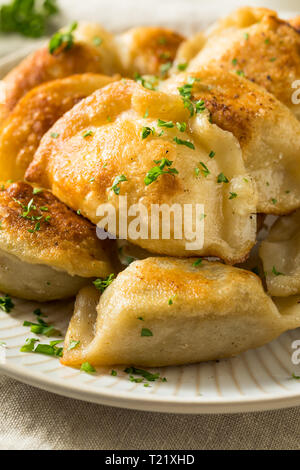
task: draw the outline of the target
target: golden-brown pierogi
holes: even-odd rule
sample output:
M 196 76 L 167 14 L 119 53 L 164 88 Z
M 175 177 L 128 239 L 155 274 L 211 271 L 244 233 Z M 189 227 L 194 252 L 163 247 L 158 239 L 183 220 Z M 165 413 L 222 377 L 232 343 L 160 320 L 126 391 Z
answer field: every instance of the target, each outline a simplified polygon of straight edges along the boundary
M 251 179 L 246 173 L 239 145 L 234 136 L 211 123 L 207 111 L 191 116 L 180 97 L 149 90 L 130 80 L 124 80 L 107 86 L 82 101 L 60 119 L 44 137 L 32 163 L 27 171 L 26 178 L 52 190 L 57 197 L 75 210 L 80 209 L 83 215 L 95 223 L 100 222 L 99 206 L 109 203 L 116 210 L 118 219 L 123 201 L 120 196 L 127 196 L 129 224 L 140 214 L 141 226 L 146 229 L 146 234 L 131 225 L 133 234 L 128 230 L 128 240 L 152 252 L 177 256 L 207 255 L 218 256 L 231 263 L 244 259 L 255 242 L 256 228 L 256 191 Z M 186 247 L 188 237 L 185 230 L 196 233 L 196 215 L 183 229 L 185 204 L 192 204 L 195 215 L 195 205 L 199 203 L 198 223 L 204 222 L 204 247 Z M 176 220 L 170 224 L 170 235 L 164 236 L 160 230 L 155 237 L 151 227 L 153 206 L 167 204 Z M 112 232 L 120 236 L 119 226 Z M 59 135 L 55 140 L 51 136 L 52 131 Z M 174 229 L 183 228 L 180 235 Z
M 246 79 L 235 74 L 210 65 L 202 68 L 199 72 L 191 74 L 185 73 L 171 78 L 163 83 L 161 87 L 166 93 L 173 93 L 179 96 L 179 88 L 190 82 L 190 76 L 194 77 L 194 82 L 191 92 L 193 100 L 203 101 L 205 106 L 210 113 L 212 122 L 216 124 L 225 131 L 232 132 L 237 139 L 241 147 L 246 170 L 255 180 L 258 193 L 258 212 L 269 214 L 286 214 L 300 207 L 300 123 L 289 110 L 273 96 L 260 87 Z
M 275 338 L 285 331 L 300 326 L 300 311 L 285 315 L 281 315 L 269 296 L 264 291 L 260 279 L 253 273 L 221 264 L 193 259 L 185 260 L 173 258 L 149 258 L 142 261 L 134 262 L 114 280 L 101 296 L 89 287 L 82 290 L 78 295 L 73 316 L 67 333 L 62 361 L 65 365 L 78 366 L 87 361 L 94 366 L 121 364 L 131 364 L 141 366 L 170 366 L 231 357 L 249 349 L 259 347 Z M 78 342 L 77 348 L 69 349 L 70 344 L 74 341 Z
M 22 298 L 40 301 L 46 301 L 73 296 L 93 278 L 107 276 L 113 269 L 110 262 L 106 244 L 97 238 L 95 228 L 92 224 L 69 209 L 59 201 L 48 191 L 36 189 L 26 183 L 8 183 L 1 184 L 0 191 L 0 291 Z
M 64 79 L 60 79 L 51 81 L 36 87 L 25 95 L 18 103 L 13 111 L 4 122 L 0 130 L 0 171 L 1 179 L 5 181 L 10 180 L 16 181 L 24 178 L 25 171 L 31 162 L 42 137 L 61 116 L 81 100 L 96 90 L 117 79 L 99 74 L 78 74 Z M 54 132 L 51 137 L 56 138 L 56 134 Z

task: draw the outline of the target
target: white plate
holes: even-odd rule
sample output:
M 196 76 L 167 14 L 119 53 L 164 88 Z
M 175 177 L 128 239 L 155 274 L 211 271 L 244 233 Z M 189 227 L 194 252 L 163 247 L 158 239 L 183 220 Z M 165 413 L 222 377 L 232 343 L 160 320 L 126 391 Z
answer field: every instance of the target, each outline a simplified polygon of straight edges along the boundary
M 149 388 L 130 382 L 128 375 L 123 372 L 124 367 L 114 368 L 118 373 L 117 377 L 111 376 L 111 369 L 105 368 L 98 369 L 96 374 L 90 375 L 75 369 L 62 366 L 56 358 L 29 353 L 21 353 L 20 348 L 28 337 L 33 337 L 28 328 L 22 326 L 24 320 L 37 321 L 33 311 L 38 305 L 28 302 L 14 300 L 16 306 L 10 314 L 0 312 L 0 340 L 6 343 L 5 353 L 0 354 L 4 363 L 0 364 L 0 372 L 26 383 L 59 394 L 79 399 L 103 404 L 144 410 L 183 413 L 223 413 L 262 410 L 300 405 L 300 382 L 292 378 L 293 373 L 300 373 L 291 361 L 293 341 L 300 339 L 300 329 L 285 334 L 275 341 L 257 350 L 248 352 L 234 359 L 188 366 L 157 369 L 152 371 L 159 371 L 168 381 L 153 383 Z M 47 317 L 46 321 L 64 332 L 73 306 L 72 302 L 57 302 L 40 306 Z M 49 342 L 48 338 L 41 338 L 41 342 Z
M 111 375 L 111 369 L 99 369 L 96 374 L 90 375 L 71 368 L 61 366 L 58 359 L 39 355 L 21 353 L 20 348 L 31 335 L 28 328 L 22 326 L 24 320 L 34 321 L 36 318 L 32 312 L 38 305 L 23 301 L 15 301 L 16 308 L 9 314 L 0 311 L 0 341 L 6 341 L 5 356 L 0 347 L 0 372 L 26 383 L 59 394 L 83 400 L 102 404 L 143 410 L 182 413 L 227 413 L 273 409 L 300 405 L 300 382 L 291 378 L 293 373 L 300 375 L 299 366 L 294 366 L 291 361 L 293 341 L 300 340 L 300 329 L 285 334 L 270 344 L 257 350 L 248 352 L 236 358 L 216 363 L 208 363 L 190 366 L 166 368 L 159 371 L 167 378 L 167 382 L 154 383 L 150 388 L 130 382 L 122 368 L 113 367 L 118 373 L 117 378 Z M 223 15 L 225 2 L 212 1 L 205 6 L 196 1 L 165 0 L 163 10 L 152 6 L 155 1 L 139 3 L 139 8 L 131 6 L 133 0 L 127 0 L 128 11 L 135 12 L 134 18 L 125 18 L 124 1 L 109 0 L 110 5 L 122 7 L 121 24 L 116 24 L 116 15 L 111 25 L 101 17 L 112 9 L 100 8 L 97 0 L 98 9 L 84 7 L 84 12 L 77 12 L 82 3 L 72 1 L 72 18 L 65 14 L 66 20 L 80 17 L 89 11 L 93 12 L 92 20 L 102 22 L 109 28 L 116 29 L 125 27 L 125 22 L 144 23 L 147 17 L 147 23 L 163 24 L 163 18 L 173 19 L 173 27 L 185 30 L 189 20 L 193 19 L 192 30 L 197 22 L 209 22 L 216 13 Z M 64 333 L 73 307 L 72 303 L 59 302 L 40 306 L 48 316 L 47 321 L 54 324 Z M 0 61 L 0 77 L 19 60 L 23 53 L 17 52 Z M 294 10 L 295 1 L 282 2 L 286 9 Z M 61 0 L 66 11 L 70 11 L 68 7 L 69 0 Z M 227 10 L 239 2 L 232 1 L 225 5 Z M 274 9 L 281 2 L 273 2 Z M 49 342 L 49 338 L 44 338 L 43 342 Z M 175 12 L 179 19 L 175 22 Z M 102 13 L 95 18 L 97 11 Z M 92 4 L 96 0 L 88 0 Z M 169 19 L 167 25 L 172 26 Z

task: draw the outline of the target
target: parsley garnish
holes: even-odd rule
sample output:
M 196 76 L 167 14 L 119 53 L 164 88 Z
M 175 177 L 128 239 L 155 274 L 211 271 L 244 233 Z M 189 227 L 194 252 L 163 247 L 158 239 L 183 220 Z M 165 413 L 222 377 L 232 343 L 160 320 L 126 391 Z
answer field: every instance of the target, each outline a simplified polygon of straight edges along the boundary
M 37 319 L 38 323 L 28 322 L 30 321 L 25 321 L 23 322 L 23 326 L 28 327 L 30 327 L 30 331 L 35 334 L 40 334 L 44 335 L 48 337 L 55 336 L 61 336 L 61 334 L 59 330 L 58 330 L 53 326 L 48 324 L 42 319 L 40 315 L 39 315 Z
M 58 133 L 54 132 L 53 132 L 50 134 L 52 138 L 56 138 L 60 135 Z
M 69 50 L 73 46 L 74 40 L 73 33 L 75 29 L 76 29 L 78 25 L 77 22 L 73 22 L 75 23 L 72 23 L 68 31 L 64 32 L 58 32 L 53 35 L 49 43 L 49 50 L 50 54 L 60 53 L 60 52 Z
M 215 158 L 213 157 L 217 154 L 212 150 L 209 154 L 209 158 Z
M 188 63 L 181 63 L 183 64 L 178 64 L 177 67 L 179 71 L 185 71 L 188 66 Z
M 150 127 L 143 127 L 142 130 L 142 132 L 141 136 L 142 140 L 146 139 L 150 134 L 154 134 L 153 128 L 152 130 Z
M 174 127 L 174 123 L 171 121 L 164 121 L 160 119 L 158 119 L 158 123 L 157 124 L 159 127 L 172 128 Z
M 76 348 L 80 343 L 80 341 L 76 341 L 74 340 L 70 342 L 67 350 L 69 351 Z
M 187 124 L 185 122 L 179 123 L 181 122 L 177 122 L 176 125 L 176 126 L 180 132 L 185 132 L 187 127 Z
M 158 81 L 157 77 L 153 76 L 147 76 L 147 79 L 140 75 L 141 74 L 136 73 L 134 78 L 136 82 L 141 84 L 144 88 L 154 91 L 158 90 L 157 89 L 155 86 L 155 83 L 156 85 Z
M 203 260 L 201 259 L 203 258 L 200 258 L 196 260 L 193 264 L 194 267 L 197 267 L 201 265 Z
M 113 376 L 117 376 L 117 371 L 113 370 L 111 372 L 112 377 Z
M 229 199 L 231 200 L 237 197 L 238 196 L 237 193 L 233 192 L 230 192 L 230 196 Z
M 83 134 L 84 139 L 85 138 L 86 138 L 93 135 L 93 131 L 91 130 L 89 130 L 87 131 Z
M 96 372 L 95 368 L 88 362 L 86 362 L 82 364 L 80 370 L 85 372 L 88 373 L 92 373 Z
M 191 149 L 195 150 L 195 147 L 193 143 L 189 141 L 182 140 L 180 139 L 176 136 L 176 138 L 175 136 L 173 140 L 176 144 L 181 145 L 183 145 Z
M 153 335 L 152 331 L 146 328 L 142 328 L 141 332 L 141 336 L 144 337 L 149 337 L 153 336 Z
M 22 346 L 20 350 L 22 352 L 30 352 L 52 356 L 60 357 L 62 356 L 63 348 L 61 347 L 57 347 L 57 344 L 61 343 L 61 340 L 55 341 L 51 341 L 50 344 L 38 344 L 35 348 L 35 343 L 40 341 L 38 339 L 32 338 L 28 338 L 26 341 L 25 345 Z
M 273 266 L 272 271 L 272 273 L 276 276 L 284 275 L 285 274 L 278 271 L 277 270 L 275 266 Z
M 107 278 L 103 279 L 100 278 L 95 280 L 93 283 L 97 290 L 98 289 L 102 294 L 106 288 L 113 282 L 115 276 L 114 273 L 111 273 Z
M 143 382 L 143 379 L 148 381 L 149 382 L 153 382 L 159 380 L 166 383 L 167 379 L 166 378 L 162 378 L 159 373 L 154 374 L 148 371 L 141 369 L 140 369 L 133 367 L 129 367 L 124 370 L 125 373 L 129 374 L 130 378 L 129 376 L 131 382 L 139 383 Z M 135 378 L 133 375 L 141 376 L 143 378 L 141 379 Z
M 111 188 L 117 196 L 120 192 L 120 186 L 118 185 L 122 182 L 124 182 L 128 181 L 125 175 L 120 175 L 116 177 Z
M 222 173 L 220 173 L 217 178 L 217 182 L 220 183 L 229 183 L 229 181 L 227 177 Z
M 56 0 L 44 0 L 40 8 L 36 8 L 36 4 L 35 0 L 12 0 L 10 4 L 3 5 L 0 9 L 0 30 L 5 33 L 17 32 L 18 33 L 28 37 L 37 38 L 43 36 L 46 32 L 46 28 L 49 17 L 59 12 L 56 4 Z
M 156 181 L 159 176 L 163 174 L 170 174 L 174 175 L 179 173 L 178 172 L 175 168 L 169 168 L 172 166 L 173 162 L 165 158 L 161 159 L 163 160 L 154 160 L 154 162 L 157 165 L 150 169 L 145 178 L 144 181 L 147 186 Z
M 201 170 L 205 178 L 206 177 L 210 174 L 210 172 L 207 167 L 203 162 L 199 162 L 203 169 Z
M 168 72 L 172 66 L 172 62 L 166 62 L 166 63 L 161 65 L 160 68 L 160 74 L 164 77 Z
M 9 313 L 14 307 L 15 306 L 11 298 L 7 295 L 3 296 L 5 297 L 0 297 L 0 307 L 4 312 Z

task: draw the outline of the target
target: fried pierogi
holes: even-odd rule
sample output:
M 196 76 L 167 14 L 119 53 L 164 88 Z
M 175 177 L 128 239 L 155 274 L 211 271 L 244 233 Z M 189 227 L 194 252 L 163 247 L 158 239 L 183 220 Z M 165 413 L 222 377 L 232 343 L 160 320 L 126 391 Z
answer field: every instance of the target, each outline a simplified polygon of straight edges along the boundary
M 234 73 L 223 70 L 217 67 L 210 66 L 192 74 L 181 74 L 165 81 L 161 87 L 165 92 L 179 95 L 180 90 L 193 76 L 195 81 L 191 92 L 194 100 L 199 101 L 203 100 L 205 106 L 210 113 L 212 122 L 216 124 L 225 131 L 232 132 L 240 144 L 247 172 L 252 176 L 256 183 L 258 194 L 257 212 L 268 214 L 286 214 L 300 207 L 300 123 L 289 110 L 273 96 L 255 84 Z
M 124 80 L 107 86 L 82 101 L 60 119 L 44 137 L 26 174 L 27 179 L 51 190 L 61 200 L 75 210 L 80 209 L 82 214 L 94 223 L 101 222 L 99 207 L 108 204 L 116 210 L 118 222 L 124 200 L 120 196 L 127 196 L 128 240 L 154 253 L 176 256 L 208 255 L 220 257 L 230 263 L 245 259 L 255 241 L 256 231 L 256 192 L 251 177 L 246 173 L 239 144 L 234 136 L 211 123 L 207 112 L 195 113 L 192 117 L 180 97 L 149 90 L 130 80 Z M 170 233 L 163 235 L 164 227 L 159 213 L 159 229 L 153 237 L 152 223 L 154 219 L 153 212 L 164 204 L 169 206 L 171 214 Z M 201 229 L 201 222 L 204 226 L 204 244 L 193 239 Z M 185 205 L 192 204 L 192 215 L 187 221 L 184 217 Z M 140 217 L 140 230 L 134 226 L 136 217 Z M 118 223 L 116 229 L 107 231 L 120 235 L 120 228 Z M 55 140 L 51 136 L 52 131 L 59 135 Z M 191 246 L 186 244 L 191 240 L 198 243 Z
M 54 197 L 50 192 L 32 187 L 26 183 L 7 183 L 1 184 L 0 197 L 0 291 L 29 300 L 46 301 L 74 296 L 81 287 L 91 282 L 91 278 L 106 276 L 113 270 L 110 262 L 106 244 L 97 238 L 95 228 L 92 224 L 69 209 Z
M 300 105 L 291 98 L 296 90 L 300 75 L 300 37 L 299 30 L 290 23 L 279 19 L 276 13 L 270 10 L 245 8 L 218 23 L 205 37 L 205 41 L 199 39 L 199 47 L 200 51 L 189 64 L 188 71 L 193 72 L 199 71 L 202 67 L 219 66 L 225 71 L 231 71 L 245 77 L 263 87 L 289 108 L 300 119 Z
M 18 103 L 12 112 L 4 122 L 0 130 L 0 170 L 1 180 L 11 180 L 16 181 L 24 179 L 24 174 L 32 159 L 42 137 L 61 116 L 70 109 L 82 99 L 92 93 L 97 89 L 102 87 L 115 80 L 114 78 L 99 74 L 79 74 L 63 79 L 54 80 L 36 87 L 25 95 Z M 55 133 L 51 133 L 53 138 L 57 137 Z
M 288 329 L 300 325 L 300 313 L 281 316 L 271 299 L 264 291 L 260 279 L 253 273 L 219 263 L 193 259 L 186 260 L 173 258 L 149 258 L 145 260 L 134 262 L 114 280 L 101 296 L 98 304 L 99 295 L 88 288 L 81 291 L 77 298 L 75 309 L 67 334 L 62 362 L 67 365 L 78 366 L 87 361 L 94 366 L 121 364 L 131 364 L 141 366 L 167 366 L 185 364 L 231 357 L 249 349 L 259 347 L 275 338 Z M 73 341 L 79 342 L 76 348 L 70 350 L 69 346 Z

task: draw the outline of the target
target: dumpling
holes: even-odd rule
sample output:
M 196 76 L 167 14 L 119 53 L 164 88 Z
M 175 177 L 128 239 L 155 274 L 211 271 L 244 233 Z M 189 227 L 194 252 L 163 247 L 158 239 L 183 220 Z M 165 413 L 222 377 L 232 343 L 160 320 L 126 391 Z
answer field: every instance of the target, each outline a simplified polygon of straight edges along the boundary
M 214 262 L 203 261 L 199 264 L 196 259 L 149 258 L 131 264 L 125 271 L 121 272 L 101 296 L 97 309 L 98 295 L 89 288 L 81 291 L 77 298 L 75 310 L 68 329 L 62 361 L 64 365 L 77 366 L 87 361 L 95 366 L 125 364 L 150 367 L 178 365 L 231 357 L 249 349 L 259 347 L 277 337 L 286 330 L 300 326 L 300 313 L 288 316 L 281 316 L 271 299 L 264 291 L 260 279 L 253 273 Z M 77 347 L 70 350 L 69 346 L 72 341 L 78 341 Z
M 292 101 L 296 81 L 300 78 L 300 33 L 291 24 L 278 18 L 276 13 L 269 10 L 251 9 L 246 8 L 217 24 L 208 36 L 204 46 L 200 42 L 200 53 L 189 63 L 188 72 L 196 72 L 203 67 L 218 66 L 227 71 L 232 71 L 245 77 L 263 87 L 289 108 L 300 120 L 300 105 Z
M 99 240 L 96 235 L 96 229 L 92 224 L 69 209 L 54 197 L 50 192 L 36 189 L 25 183 L 0 184 L 0 291 L 26 299 L 40 301 L 48 301 L 73 296 L 85 285 L 91 282 L 91 278 L 105 277 L 113 271 L 110 261 L 106 243 Z
M 38 147 L 42 137 L 60 117 L 82 99 L 92 93 L 97 89 L 102 87 L 115 80 L 114 78 L 98 74 L 78 74 L 64 79 L 60 79 L 51 81 L 36 87 L 25 95 L 18 103 L 13 111 L 4 122 L 0 130 L 0 170 L 1 180 L 12 180 L 17 181 L 23 179 L 26 170 L 33 158 L 34 154 Z M 52 138 L 56 138 L 56 134 L 52 134 Z
M 0 123 L 11 112 L 21 97 L 36 86 L 55 79 L 64 78 L 73 74 L 90 73 L 99 73 L 111 75 L 120 70 L 120 66 L 118 60 L 117 55 L 112 53 L 113 37 L 109 33 L 105 32 L 99 27 L 91 27 L 94 35 L 101 34 L 101 44 L 92 41 L 88 34 L 83 34 L 80 25 L 73 33 L 73 42 L 71 47 L 54 54 L 49 53 L 49 44 L 41 48 L 27 57 L 6 76 L 3 80 L 6 95 L 5 102 L 1 104 L 0 113 Z M 86 29 L 85 25 L 81 26 Z
M 179 95 L 178 87 L 188 83 L 191 75 L 195 81 L 192 90 L 192 97 L 196 100 L 203 100 L 205 106 L 210 112 L 212 121 L 221 128 L 234 134 L 241 147 L 247 172 L 253 177 L 256 183 L 258 192 L 258 212 L 277 215 L 286 214 L 300 207 L 300 124 L 290 111 L 270 94 L 255 84 L 235 74 L 210 65 L 192 74 L 181 74 L 165 81 L 161 87 L 165 92 Z
M 77 105 L 57 122 L 51 130 L 59 135 L 54 140 L 48 132 L 44 137 L 26 174 L 27 179 L 51 190 L 56 196 L 70 207 L 81 212 L 85 217 L 121 238 L 126 238 L 133 243 L 152 252 L 174 256 L 210 255 L 219 257 L 230 263 L 245 259 L 255 241 L 256 229 L 256 197 L 255 186 L 245 170 L 239 145 L 233 135 L 210 123 L 208 113 L 195 114 L 192 118 L 179 97 L 149 90 L 130 80 L 122 80 L 97 91 Z M 102 223 L 105 218 L 98 210 L 108 203 L 116 213 L 116 222 L 124 215 L 123 200 L 120 196 L 127 196 L 128 230 L 124 237 L 118 224 L 111 229 Z M 167 224 L 162 224 L 159 209 L 167 206 L 171 212 L 170 232 L 162 233 Z M 86 139 L 82 137 L 85 131 L 91 135 Z
M 118 52 L 122 66 L 126 76 L 134 78 L 135 74 L 146 75 L 158 75 L 162 78 L 166 77 L 171 67 L 176 55 L 178 48 L 185 38 L 177 33 L 166 28 L 154 27 L 140 27 L 138 28 L 133 28 L 121 35 L 116 37 Z
M 267 238 L 262 243 L 260 249 L 260 256 L 263 262 L 267 285 L 269 293 L 273 296 L 288 296 L 300 293 L 300 211 L 297 211 L 291 215 L 281 218 L 273 225 Z
M 97 24 L 91 23 L 80 23 L 70 32 L 71 38 L 70 47 L 58 47 L 54 53 L 50 53 L 49 44 L 28 56 L 3 79 L 6 95 L 5 102 L 0 105 L 0 123 L 4 120 L 13 109 L 22 96 L 36 86 L 55 79 L 64 78 L 74 74 L 91 73 L 97 73 L 111 75 L 118 73 L 133 77 L 137 73 L 142 75 L 161 73 L 162 77 L 168 72 L 169 65 L 174 58 L 178 47 L 184 38 L 179 34 L 163 28 L 152 28 L 146 27 L 133 29 L 119 36 L 114 36 Z

